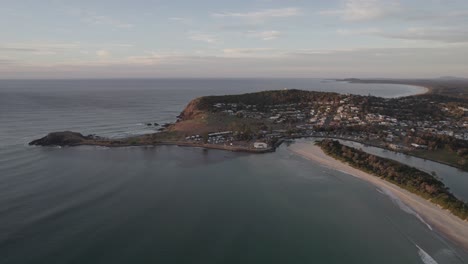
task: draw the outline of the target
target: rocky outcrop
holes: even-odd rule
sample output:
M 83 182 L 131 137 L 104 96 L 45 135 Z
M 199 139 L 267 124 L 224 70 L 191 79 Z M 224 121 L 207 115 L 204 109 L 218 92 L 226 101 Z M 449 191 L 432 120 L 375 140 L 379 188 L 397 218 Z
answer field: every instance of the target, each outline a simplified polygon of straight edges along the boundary
M 50 146 L 73 146 L 82 144 L 87 140 L 93 139 L 93 136 L 83 136 L 82 134 L 75 132 L 67 131 L 63 131 L 65 132 L 56 132 L 50 133 L 46 136 L 44 137 L 30 142 L 29 145 Z

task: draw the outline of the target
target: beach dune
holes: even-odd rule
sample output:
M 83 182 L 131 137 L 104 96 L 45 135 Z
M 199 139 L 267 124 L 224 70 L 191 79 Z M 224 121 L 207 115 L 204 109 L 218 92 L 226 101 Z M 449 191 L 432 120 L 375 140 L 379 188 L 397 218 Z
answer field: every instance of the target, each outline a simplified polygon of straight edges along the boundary
M 297 142 L 289 146 L 289 150 L 307 159 L 333 169 L 343 172 L 368 182 L 383 190 L 385 194 L 393 196 L 397 198 L 421 217 L 423 222 L 431 229 L 433 228 L 452 241 L 458 244 L 466 250 L 468 250 L 468 223 L 453 215 L 448 211 L 443 209 L 427 200 L 426 200 L 395 185 L 370 174 L 354 168 L 325 154 L 320 147 L 316 146 L 313 142 Z

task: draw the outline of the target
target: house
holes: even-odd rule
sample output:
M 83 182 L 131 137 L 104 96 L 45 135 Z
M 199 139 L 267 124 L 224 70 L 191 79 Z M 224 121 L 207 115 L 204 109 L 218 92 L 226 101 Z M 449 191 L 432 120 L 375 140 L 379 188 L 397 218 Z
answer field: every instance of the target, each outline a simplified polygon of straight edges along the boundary
M 426 149 L 429 148 L 425 145 L 422 145 L 414 143 L 412 143 L 411 146 L 417 149 Z
M 261 142 L 255 142 L 254 144 L 254 148 L 259 149 L 264 149 L 268 148 L 268 147 L 267 143 Z

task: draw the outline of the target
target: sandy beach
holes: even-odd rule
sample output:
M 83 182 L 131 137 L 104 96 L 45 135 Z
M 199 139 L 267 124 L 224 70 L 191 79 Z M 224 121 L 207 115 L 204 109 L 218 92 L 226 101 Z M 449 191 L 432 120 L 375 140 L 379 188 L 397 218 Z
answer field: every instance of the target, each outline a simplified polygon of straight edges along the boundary
M 421 86 L 423 85 L 417 87 L 421 88 L 421 91 L 414 94 L 414 96 L 419 95 L 423 95 L 429 93 L 430 93 L 431 89 L 431 88 L 427 86 Z
M 313 142 L 295 143 L 289 146 L 289 150 L 307 159 L 333 169 L 338 170 L 363 180 L 371 183 L 381 190 L 383 194 L 390 196 L 393 199 L 397 198 L 403 203 L 417 213 L 417 217 L 427 225 L 429 229 L 434 228 L 447 238 L 463 247 L 466 250 L 468 250 L 468 222 L 464 221 L 439 207 L 431 202 L 400 188 L 393 184 L 367 173 L 354 168 L 325 154 L 320 147 L 314 145 Z

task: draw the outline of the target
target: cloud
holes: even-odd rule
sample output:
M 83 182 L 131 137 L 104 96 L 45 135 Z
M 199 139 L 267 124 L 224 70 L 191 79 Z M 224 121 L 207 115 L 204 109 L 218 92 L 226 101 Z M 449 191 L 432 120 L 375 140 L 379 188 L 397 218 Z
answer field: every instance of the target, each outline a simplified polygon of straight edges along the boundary
M 60 54 L 64 55 L 77 54 L 89 54 L 88 49 L 94 50 L 104 46 L 110 49 L 119 49 L 117 50 L 127 49 L 133 46 L 132 44 L 118 43 L 92 43 L 69 42 L 70 43 L 62 42 L 38 42 L 30 41 L 32 42 L 20 43 L 22 42 L 14 43 L 10 43 L 0 44 L 0 53 L 7 54 L 11 54 L 26 53 L 34 55 L 39 55 L 43 56 Z
M 468 20 L 468 10 L 444 11 L 440 10 L 444 7 L 440 7 L 437 9 L 431 8 L 421 5 L 416 8 L 404 4 L 399 0 L 343 0 L 340 8 L 329 10 L 323 10 L 319 12 L 320 15 L 338 17 L 345 21 L 353 22 L 379 20 L 380 19 L 393 19 L 401 21 L 402 20 L 414 22 L 415 21 L 432 21 L 445 22 L 450 21 L 454 22 L 462 20 Z
M 0 59 L 0 65 L 10 65 L 15 64 L 15 61 L 12 60 Z
M 189 32 L 188 36 L 191 40 L 204 42 L 212 44 L 221 42 L 220 41 L 215 35 L 214 37 L 214 35 L 201 32 Z
M 234 48 L 221 50 L 221 54 L 215 55 L 198 56 L 174 52 L 155 52 L 137 56 L 120 59 L 69 62 L 65 63 L 53 63 L 46 65 L 41 63 L 7 66 L 0 68 L 1 78 L 83 78 L 98 77 L 102 78 L 123 77 L 266 77 L 274 75 L 280 77 L 312 77 L 333 78 L 356 77 L 385 77 L 406 78 L 431 77 L 445 75 L 454 75 L 467 76 L 465 54 L 468 54 L 468 45 L 461 45 L 454 47 L 426 48 L 366 48 L 335 50 L 331 49 L 315 50 L 290 50 L 259 48 Z
M 72 8 L 67 10 L 68 12 L 69 13 L 80 18 L 81 21 L 88 24 L 93 25 L 108 26 L 113 27 L 119 29 L 130 29 L 134 27 L 134 25 L 130 23 L 124 22 L 118 19 L 105 15 L 97 14 L 94 12 L 78 8 Z
M 139 64 L 148 65 L 163 64 L 161 63 L 168 64 L 177 64 L 180 60 L 180 58 L 186 58 L 191 56 L 189 55 L 175 51 L 153 51 L 149 52 L 146 52 L 146 54 L 141 56 L 131 56 L 125 59 L 119 63 Z
M 35 52 L 39 50 L 32 48 L 25 48 L 9 47 L 1 47 L 0 45 L 0 51 L 15 52 Z
M 79 47 L 79 43 L 65 43 L 43 42 L 30 42 L 26 43 L 14 43 L 0 44 L 0 53 L 13 54 L 26 53 L 34 55 L 54 55 L 60 53 L 62 53 L 73 50 Z
M 231 58 L 235 58 L 254 57 L 256 58 L 261 57 L 273 57 L 282 56 L 283 54 L 282 52 L 276 49 L 268 48 L 229 48 L 221 50 L 223 54 L 222 56 Z
M 263 21 L 268 19 L 277 18 L 281 18 L 299 16 L 301 13 L 301 9 L 293 7 L 288 8 L 268 9 L 256 11 L 246 12 L 228 12 L 216 13 L 212 14 L 213 17 L 222 18 L 237 18 L 254 20 L 259 21 Z
M 96 15 L 88 15 L 83 18 L 83 21 L 90 24 L 97 25 L 111 26 L 116 28 L 127 29 L 133 28 L 134 26 L 133 24 L 127 23 L 120 21 L 108 16 Z
M 167 19 L 170 21 L 178 22 L 183 23 L 187 23 L 191 22 L 191 19 L 183 17 L 171 17 Z
M 468 29 L 466 28 L 437 27 L 426 28 L 424 27 L 412 27 L 402 32 L 392 33 L 379 33 L 379 35 L 383 37 L 400 39 L 413 40 L 426 40 L 442 42 L 453 43 L 468 43 Z
M 103 50 L 100 50 L 96 51 L 96 55 L 101 59 L 106 59 L 110 57 L 111 57 L 111 53 L 107 50 L 101 49 Z
M 453 20 L 455 21 L 461 19 L 467 20 L 468 18 L 468 11 L 463 11 L 441 12 L 435 12 L 431 10 L 409 10 L 403 14 L 400 15 L 401 18 L 412 21 L 416 21 L 420 20 L 422 21 L 429 20 L 433 21 L 434 20 Z
M 341 29 L 337 30 L 337 33 L 344 36 L 364 35 L 374 35 L 381 34 L 382 32 L 380 29 L 376 28 L 366 28 L 362 29 L 356 29 L 352 30 L 348 29 Z
M 337 16 L 341 18 L 346 21 L 362 21 L 373 20 L 382 18 L 393 15 L 401 11 L 400 5 L 398 1 L 390 0 L 387 1 L 383 0 L 345 0 L 343 7 L 338 9 L 332 10 L 324 10 L 319 12 L 319 14 L 327 16 Z
M 168 19 L 168 20 L 173 21 L 185 21 L 188 19 L 181 17 L 171 17 L 169 18 Z
M 247 35 L 250 36 L 264 40 L 269 41 L 267 40 L 272 40 L 276 39 L 281 36 L 282 33 L 278 31 L 274 30 L 271 30 L 267 31 L 249 31 L 248 30 Z
M 468 43 L 468 29 L 464 28 L 452 27 L 413 27 L 400 31 L 385 31 L 380 29 L 374 28 L 370 28 L 353 30 L 341 29 L 337 31 L 337 33 L 344 36 L 363 35 L 377 36 L 379 37 L 396 39 L 409 40 L 420 40 L 440 42 L 447 43 Z
M 222 31 L 233 32 L 252 31 L 257 30 L 261 27 L 258 25 L 257 25 L 250 23 L 245 23 L 241 24 L 234 24 L 220 25 L 216 28 Z

